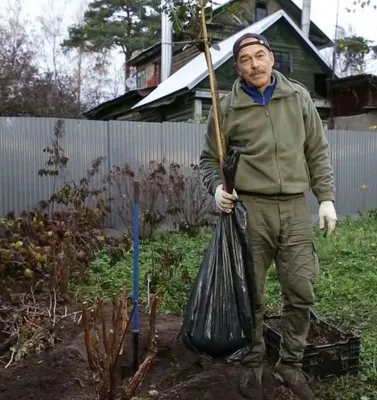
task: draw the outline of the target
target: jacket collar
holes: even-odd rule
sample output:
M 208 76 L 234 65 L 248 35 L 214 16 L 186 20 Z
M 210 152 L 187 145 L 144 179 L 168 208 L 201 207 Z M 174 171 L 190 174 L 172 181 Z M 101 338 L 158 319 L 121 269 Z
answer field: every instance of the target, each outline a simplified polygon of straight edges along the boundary
M 271 98 L 271 100 L 288 97 L 293 95 L 294 93 L 298 93 L 298 91 L 284 75 L 277 71 L 273 69 L 272 74 L 276 81 L 276 84 L 274 92 Z M 236 79 L 233 85 L 232 92 L 233 92 L 231 106 L 234 108 L 243 108 L 258 105 L 242 88 L 242 78 L 240 77 Z
M 267 106 L 271 99 L 275 89 L 276 85 L 276 80 L 275 76 L 272 75 L 272 81 L 270 85 L 266 87 L 266 88 L 263 93 L 256 87 L 251 85 L 249 85 L 243 80 L 241 80 L 241 86 L 244 91 L 245 92 L 257 103 L 261 105 Z

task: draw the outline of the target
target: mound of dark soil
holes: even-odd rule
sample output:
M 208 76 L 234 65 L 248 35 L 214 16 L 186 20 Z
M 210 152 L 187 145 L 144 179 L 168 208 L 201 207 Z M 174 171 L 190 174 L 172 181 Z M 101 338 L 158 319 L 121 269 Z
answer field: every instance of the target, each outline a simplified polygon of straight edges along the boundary
M 57 335 L 59 340 L 55 347 L 38 355 L 29 355 L 20 363 L 4 368 L 9 359 L 2 359 L 3 365 L 0 366 L 0 400 L 95 400 L 95 395 L 87 360 L 81 327 L 72 321 L 66 321 L 58 329 Z M 204 363 L 187 350 L 177 337 L 181 326 L 181 318 L 159 315 L 157 319 L 157 340 L 159 351 L 151 370 L 136 395 L 143 398 L 194 400 L 207 400 L 220 398 L 224 400 L 243 400 L 237 390 L 240 373 L 240 365 L 212 365 Z M 266 365 L 263 379 L 266 393 L 271 400 L 297 400 L 290 391 L 280 384 L 274 376 L 270 367 Z M 140 362 L 146 354 L 148 334 L 148 315 L 141 314 L 140 346 Z M 121 371 L 129 376 L 131 372 L 132 350 L 132 335 L 127 338 L 124 355 L 121 360 Z M 123 382 L 118 383 L 124 387 L 128 379 L 126 375 Z M 108 318 L 112 315 L 109 307 Z

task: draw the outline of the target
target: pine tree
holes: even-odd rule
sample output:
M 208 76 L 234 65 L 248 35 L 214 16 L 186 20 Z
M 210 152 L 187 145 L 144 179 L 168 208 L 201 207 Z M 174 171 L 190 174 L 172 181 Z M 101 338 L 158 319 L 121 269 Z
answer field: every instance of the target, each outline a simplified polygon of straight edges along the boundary
M 63 46 L 70 48 L 79 48 L 83 51 L 90 52 L 102 52 L 107 50 L 118 49 L 124 54 L 127 66 L 127 62 L 136 50 L 144 49 L 159 41 L 160 35 L 160 23 L 159 2 L 155 0 L 96 0 L 89 3 L 87 12 L 85 12 L 83 24 L 79 26 L 75 25 L 69 28 L 69 38 L 63 42 Z M 126 67 L 126 76 L 129 76 L 129 68 Z

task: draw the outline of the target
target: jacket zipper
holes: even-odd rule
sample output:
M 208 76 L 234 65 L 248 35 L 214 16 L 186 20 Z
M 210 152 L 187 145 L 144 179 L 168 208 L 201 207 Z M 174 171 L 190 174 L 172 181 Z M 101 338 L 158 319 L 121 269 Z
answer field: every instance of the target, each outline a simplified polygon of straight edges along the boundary
M 278 140 L 274 127 L 270 113 L 269 105 L 266 106 L 267 112 L 267 116 L 269 117 L 271 124 L 273 135 L 275 139 L 275 156 L 277 171 L 280 194 L 282 191 L 282 182 L 281 177 L 279 164 L 278 157 Z

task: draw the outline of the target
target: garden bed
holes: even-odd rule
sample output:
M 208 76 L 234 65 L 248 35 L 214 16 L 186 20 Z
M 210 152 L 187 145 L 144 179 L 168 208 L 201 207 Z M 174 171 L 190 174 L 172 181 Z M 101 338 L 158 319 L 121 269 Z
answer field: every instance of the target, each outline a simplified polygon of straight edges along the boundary
M 86 357 L 84 338 L 80 325 L 68 320 L 56 327 L 56 345 L 40 354 L 27 356 L 21 363 L 14 363 L 5 370 L 3 364 L 0 368 L 0 400 L 16 399 L 21 400 L 93 400 L 95 396 L 91 376 Z M 236 365 L 211 365 L 200 360 L 184 346 L 181 340 L 177 339 L 181 326 L 181 318 L 158 314 L 156 323 L 158 354 L 150 372 L 137 393 L 137 399 L 154 398 L 168 400 L 179 399 L 184 400 L 215 399 L 219 396 L 226 400 L 243 400 L 237 390 L 240 371 L 240 367 Z M 266 395 L 275 400 L 297 400 L 295 396 L 275 378 L 270 367 L 266 365 L 264 376 Z M 142 313 L 141 318 L 140 343 L 140 361 L 145 357 L 147 349 L 149 315 Z M 132 361 L 132 334 L 127 339 L 122 364 Z M 106 305 L 105 312 L 108 322 L 112 317 L 112 308 Z M 123 382 L 119 381 L 119 385 L 126 386 L 127 376 Z
M 157 336 L 158 353 L 151 370 L 133 400 L 150 399 L 198 399 L 209 400 L 220 396 L 225 400 L 242 400 L 237 390 L 240 371 L 238 365 L 211 365 L 201 362 L 176 339 L 181 326 L 181 317 L 171 316 L 181 314 L 211 235 L 211 230 L 204 230 L 196 237 L 180 234 L 162 234 L 152 240 L 142 240 L 140 251 L 140 291 L 142 307 L 147 303 L 147 275 L 151 274 L 150 293 L 159 292 L 163 300 L 157 320 Z M 89 369 L 81 326 L 71 318 L 60 319 L 67 306 L 69 314 L 80 310 L 83 299 L 92 304 L 99 295 L 108 300 L 123 287 L 132 288 L 132 250 L 115 259 L 105 247 L 90 265 L 80 276 L 70 281 L 70 299 L 58 298 L 56 309 L 57 324 L 47 331 L 45 337 L 37 348 L 30 348 L 21 361 L 15 360 L 5 369 L 10 360 L 11 350 L 0 351 L 0 400 L 18 399 L 51 400 L 91 400 L 95 398 L 92 373 Z M 375 365 L 376 324 L 377 280 L 377 217 L 350 221 L 341 221 L 332 239 L 325 239 L 318 233 L 317 238 L 321 268 L 321 276 L 316 288 L 316 309 L 320 315 L 346 331 L 351 328 L 356 329 L 362 336 L 361 371 L 356 377 L 351 375 L 325 382 L 314 382 L 318 400 L 377 400 L 377 385 Z M 32 324 L 24 324 L 26 329 L 42 323 L 38 318 L 38 312 L 44 311 L 45 323 L 50 324 L 45 312 L 52 309 L 48 288 L 37 293 L 33 280 L 26 277 L 21 285 L 6 288 L 0 284 L 0 332 L 0 348 L 10 336 L 9 321 L 14 320 L 14 310 L 25 309 L 25 303 L 35 305 L 38 309 L 31 308 L 26 315 L 33 316 Z M 271 315 L 278 315 L 282 305 L 281 291 L 275 268 L 270 268 L 268 276 L 266 290 L 267 311 Z M 263 384 L 269 400 L 296 400 L 290 392 L 275 379 L 271 365 L 266 365 Z M 338 333 L 334 336 L 325 335 L 313 325 L 308 340 L 318 348 L 326 348 L 338 341 Z M 141 359 L 145 356 L 147 341 L 147 316 L 142 314 L 141 323 L 140 352 Z M 130 336 L 126 345 L 127 362 L 132 360 Z M 271 327 L 279 335 L 279 324 L 276 320 Z M 125 386 L 128 381 L 119 381 L 119 385 Z

